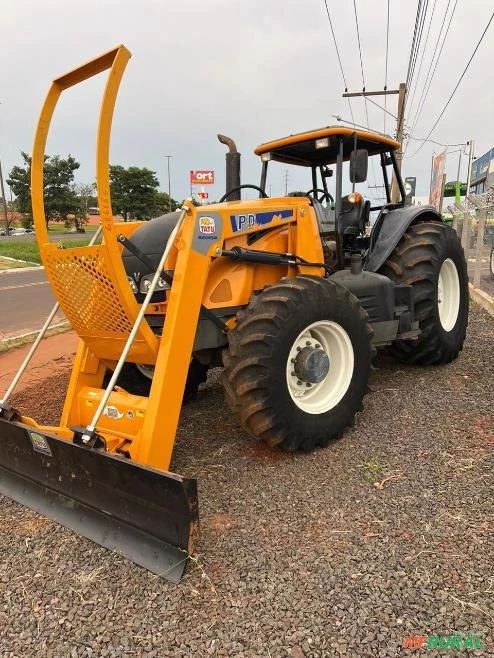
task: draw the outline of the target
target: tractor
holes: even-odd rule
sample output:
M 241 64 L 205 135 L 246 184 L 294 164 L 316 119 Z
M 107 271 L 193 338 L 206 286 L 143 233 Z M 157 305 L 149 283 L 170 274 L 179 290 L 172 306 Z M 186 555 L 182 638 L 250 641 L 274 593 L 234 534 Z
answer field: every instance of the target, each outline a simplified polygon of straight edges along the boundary
M 248 435 L 278 450 L 311 451 L 339 439 L 363 407 L 373 355 L 382 348 L 404 363 L 422 366 L 447 364 L 458 356 L 464 342 L 468 316 L 468 282 L 464 254 L 455 232 L 443 223 L 440 213 L 428 206 L 407 207 L 396 154 L 401 144 L 380 133 L 340 126 L 327 127 L 273 140 L 254 149 L 261 161 L 260 184 L 240 184 L 240 156 L 232 139 L 218 136 L 228 146 L 226 192 L 218 203 L 196 207 L 186 200 L 181 210 L 146 222 L 121 222 L 113 217 L 108 172 L 111 121 L 119 85 L 131 53 L 122 45 L 54 80 L 43 105 L 34 140 L 31 188 L 36 235 L 45 269 L 57 302 L 29 355 L 0 403 L 0 492 L 56 520 L 173 582 L 179 581 L 198 535 L 197 481 L 169 472 L 181 404 L 195 395 L 209 368 L 222 367 L 226 401 Z M 43 162 L 50 121 L 60 95 L 74 85 L 109 68 L 109 74 L 100 112 L 96 169 L 102 240 L 85 247 L 60 247 L 48 241 L 43 198 Z M 59 424 L 44 426 L 13 408 L 7 401 L 59 304 L 80 339 Z M 299 181 L 307 173 L 306 191 L 270 199 L 267 178 L 277 163 L 293 169 Z M 374 159 L 381 173 L 385 198 L 374 204 L 367 198 L 368 159 Z M 393 201 L 391 175 L 399 192 Z M 244 189 L 256 198 L 240 200 Z

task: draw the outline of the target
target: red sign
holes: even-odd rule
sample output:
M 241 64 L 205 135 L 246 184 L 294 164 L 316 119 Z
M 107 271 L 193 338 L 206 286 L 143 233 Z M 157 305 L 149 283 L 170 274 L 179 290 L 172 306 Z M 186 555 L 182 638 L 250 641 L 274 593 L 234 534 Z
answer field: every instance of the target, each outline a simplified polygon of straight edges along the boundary
M 208 193 L 204 192 L 200 192 L 199 191 L 198 196 L 201 200 L 205 200 L 208 199 Z
M 190 170 L 190 184 L 195 185 L 200 185 L 215 184 L 215 174 L 213 170 Z

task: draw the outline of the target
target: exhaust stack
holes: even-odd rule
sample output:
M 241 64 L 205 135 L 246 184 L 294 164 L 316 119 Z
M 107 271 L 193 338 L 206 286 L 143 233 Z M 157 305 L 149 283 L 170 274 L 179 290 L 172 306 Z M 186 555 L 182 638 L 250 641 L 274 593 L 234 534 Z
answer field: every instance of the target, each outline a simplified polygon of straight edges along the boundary
M 240 186 L 241 185 L 240 172 L 240 165 L 241 155 L 237 150 L 234 140 L 222 134 L 218 134 L 217 136 L 220 142 L 228 147 L 229 150 L 226 154 L 226 193 L 231 190 Z M 240 200 L 240 190 L 231 194 L 228 200 Z

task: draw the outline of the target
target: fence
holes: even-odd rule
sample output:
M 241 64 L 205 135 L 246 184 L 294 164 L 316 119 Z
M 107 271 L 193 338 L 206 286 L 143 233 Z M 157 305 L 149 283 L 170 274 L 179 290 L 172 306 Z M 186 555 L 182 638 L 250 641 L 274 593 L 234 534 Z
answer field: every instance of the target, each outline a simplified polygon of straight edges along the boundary
M 471 293 L 474 299 L 494 315 L 494 191 L 490 191 L 482 195 L 476 196 L 470 196 L 460 204 L 456 204 L 447 208 L 453 216 L 453 226 L 460 237 L 467 261 Z

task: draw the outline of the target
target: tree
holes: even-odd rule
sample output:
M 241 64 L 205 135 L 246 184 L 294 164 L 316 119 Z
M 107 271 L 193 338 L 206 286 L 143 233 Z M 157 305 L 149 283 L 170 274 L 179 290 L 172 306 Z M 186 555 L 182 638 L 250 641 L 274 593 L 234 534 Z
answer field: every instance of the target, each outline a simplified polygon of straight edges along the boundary
M 145 168 L 133 167 L 125 168 L 119 165 L 110 165 L 110 184 L 113 212 L 122 216 L 126 219 L 149 219 L 155 215 L 160 204 L 157 189 L 159 182 L 154 171 Z
M 79 207 L 77 196 L 73 183 L 74 179 L 74 172 L 81 166 L 70 154 L 66 159 L 56 154 L 55 156 L 45 156 L 43 182 L 43 186 L 46 220 L 65 221 L 69 214 L 77 214 Z M 18 210 L 32 218 L 32 213 L 30 189 L 31 167 L 31 158 L 26 152 L 21 152 L 24 163 L 24 167 L 15 166 L 11 171 L 7 181 L 16 197 Z
M 169 197 L 167 193 L 155 191 L 155 204 L 153 212 L 153 216 L 159 216 L 171 211 L 175 211 L 180 204 L 172 198 Z
M 96 189 L 95 183 L 91 183 L 87 184 L 77 184 L 73 185 L 73 190 L 78 202 L 78 208 L 76 213 L 67 217 L 66 222 L 66 227 L 74 226 L 77 232 L 84 232 L 83 228 L 88 222 L 88 209 L 93 206 L 97 206 L 97 198 L 94 193 Z

